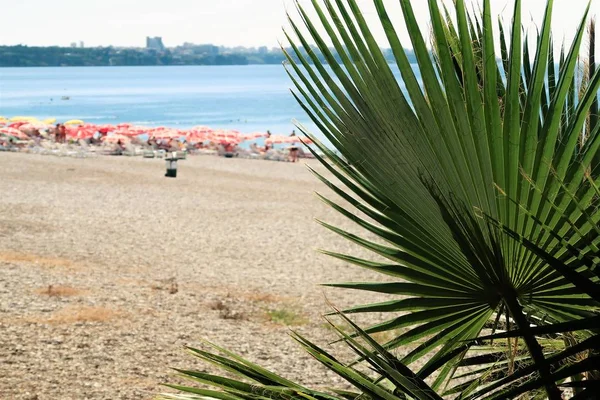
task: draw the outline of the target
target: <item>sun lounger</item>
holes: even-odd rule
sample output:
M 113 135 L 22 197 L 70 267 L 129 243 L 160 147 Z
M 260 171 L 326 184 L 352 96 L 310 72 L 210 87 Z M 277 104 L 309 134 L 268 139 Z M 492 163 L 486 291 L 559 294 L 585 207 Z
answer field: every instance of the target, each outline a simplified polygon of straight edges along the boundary
M 283 152 L 278 150 L 272 149 L 265 154 L 265 158 L 263 158 L 267 160 L 278 161 L 287 161 L 288 157 L 286 156 L 288 155 Z
M 86 140 L 80 139 L 79 141 L 79 145 L 82 158 L 83 157 L 93 157 L 97 156 L 96 150 L 96 146 L 90 146 Z

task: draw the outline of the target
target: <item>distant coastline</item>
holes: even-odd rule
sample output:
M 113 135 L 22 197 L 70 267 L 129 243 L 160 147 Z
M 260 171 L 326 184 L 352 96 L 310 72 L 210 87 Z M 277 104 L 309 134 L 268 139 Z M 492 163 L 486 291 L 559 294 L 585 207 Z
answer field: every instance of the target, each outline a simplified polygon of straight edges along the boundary
M 232 48 L 219 47 L 212 45 L 198 45 L 182 46 L 160 50 L 141 48 L 96 47 L 89 48 L 75 47 L 34 47 L 18 45 L 16 46 L 0 46 L 0 67 L 81 67 L 85 66 L 96 67 L 125 66 L 184 66 L 188 65 L 203 66 L 252 65 L 273 65 L 280 64 L 286 60 L 282 50 L 277 48 L 269 49 L 265 47 L 255 48 L 236 47 Z M 390 49 L 382 49 L 385 56 L 389 61 L 393 61 L 393 55 Z M 313 48 L 322 63 L 326 63 L 325 57 Z M 407 50 L 410 62 L 416 62 L 411 50 Z M 332 49 L 335 58 L 340 61 L 339 57 L 336 52 Z M 286 49 L 289 54 L 293 54 L 293 49 Z

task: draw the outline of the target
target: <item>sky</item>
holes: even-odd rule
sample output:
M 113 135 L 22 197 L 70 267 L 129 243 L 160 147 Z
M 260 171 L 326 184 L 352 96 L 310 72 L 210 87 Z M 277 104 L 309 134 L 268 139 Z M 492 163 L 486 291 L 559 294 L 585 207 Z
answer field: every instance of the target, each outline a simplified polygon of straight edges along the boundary
M 0 25 L 0 45 L 18 44 L 46 46 L 54 45 L 67 46 L 72 42 L 84 41 L 86 47 L 95 46 L 123 46 L 144 47 L 146 36 L 162 36 L 164 44 L 169 47 L 189 42 L 198 44 L 209 43 L 228 46 L 278 46 L 278 41 L 283 41 L 282 27 L 287 27 L 286 10 L 296 17 L 294 0 L 68 0 L 0 0 L 1 9 L 10 11 Z M 588 0 L 555 0 L 553 29 L 557 40 L 570 40 L 579 22 Z M 539 24 L 544 11 L 546 0 L 523 0 L 523 22 L 531 28 L 535 27 L 534 20 Z M 506 21 L 510 21 L 515 0 L 491 0 L 494 15 L 502 14 Z M 401 33 L 401 37 L 408 46 L 407 36 L 404 32 L 398 0 L 385 0 L 392 18 Z M 426 0 L 412 0 L 421 26 L 427 29 L 429 22 Z M 377 16 L 371 0 L 357 0 L 362 6 L 366 19 L 375 25 Z M 593 0 L 591 12 L 600 18 L 600 0 Z M 376 31 L 376 36 L 383 47 L 388 47 L 383 31 Z M 301 4 L 309 6 L 310 0 L 300 0 Z M 471 2 L 481 3 L 481 0 L 465 0 Z

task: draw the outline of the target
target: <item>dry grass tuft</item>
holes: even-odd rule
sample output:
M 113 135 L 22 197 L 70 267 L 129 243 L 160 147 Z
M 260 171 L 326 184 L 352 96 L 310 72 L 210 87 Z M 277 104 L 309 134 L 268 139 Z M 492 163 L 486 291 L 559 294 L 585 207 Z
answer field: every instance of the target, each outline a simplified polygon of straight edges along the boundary
M 64 258 L 50 257 L 44 257 L 32 254 L 26 253 L 22 253 L 11 251 L 0 252 L 0 262 L 11 263 L 20 263 L 35 264 L 35 265 L 49 268 L 60 267 L 65 267 L 70 268 L 74 267 L 74 263 L 70 260 Z
M 79 289 L 67 286 L 53 285 L 49 285 L 48 287 L 43 289 L 39 289 L 34 292 L 41 295 L 46 295 L 50 297 L 69 297 L 76 296 L 80 295 L 84 293 L 84 291 Z
M 179 289 L 178 283 L 176 282 L 172 282 L 167 285 L 163 285 L 155 284 L 151 285 L 151 289 L 154 291 L 168 291 L 169 294 L 174 294 L 178 293 Z
M 248 316 L 244 312 L 237 310 L 233 309 L 234 304 L 229 304 L 223 301 L 219 300 L 214 302 L 209 305 L 210 309 L 214 310 L 219 311 L 219 316 L 221 319 L 242 320 L 248 320 Z
M 286 299 L 280 296 L 274 295 L 269 293 L 255 292 L 253 293 L 242 294 L 240 297 L 252 302 L 263 303 L 277 303 L 284 302 Z
M 53 314 L 50 318 L 42 320 L 36 320 L 31 322 L 46 323 L 56 325 L 71 324 L 81 322 L 96 322 L 105 323 L 123 316 L 123 313 L 116 310 L 103 307 L 75 306 L 70 307 L 66 307 Z

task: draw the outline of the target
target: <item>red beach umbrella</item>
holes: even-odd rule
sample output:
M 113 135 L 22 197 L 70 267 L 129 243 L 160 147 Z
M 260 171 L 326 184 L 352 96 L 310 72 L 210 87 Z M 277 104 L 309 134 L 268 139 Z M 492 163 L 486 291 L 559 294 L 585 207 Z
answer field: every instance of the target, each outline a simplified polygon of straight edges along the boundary
M 214 141 L 228 143 L 232 143 L 236 142 L 237 143 L 241 142 L 241 136 L 240 132 L 233 130 L 218 130 L 213 132 L 212 139 Z
M 48 130 L 51 126 L 52 125 L 41 123 L 28 123 L 21 125 L 18 129 L 23 132 L 25 132 L 37 130 Z
M 211 139 L 213 135 L 213 131 L 209 128 L 201 127 L 205 129 L 201 129 L 193 128 L 187 132 L 186 136 L 186 140 L 193 142 L 197 142 L 209 140 Z
M 267 144 L 299 144 L 303 142 L 306 144 L 312 144 L 311 140 L 305 137 L 294 136 L 276 135 L 272 135 L 264 141 Z
M 267 137 L 268 135 L 267 133 L 255 132 L 253 133 L 241 134 L 240 137 L 242 140 L 243 141 L 253 140 L 264 137 Z
M 74 139 L 86 139 L 90 138 L 94 135 L 95 131 L 91 128 L 83 126 L 66 126 L 66 129 L 67 137 Z
M 265 142 L 267 144 L 278 144 L 287 143 L 287 136 L 281 135 L 272 135 L 266 139 Z
M 8 125 L 8 127 L 13 128 L 18 128 L 22 126 L 31 123 L 28 121 L 16 121 L 18 122 L 14 122 Z
M 312 142 L 309 138 L 305 137 L 293 136 L 288 136 L 286 140 L 286 143 L 295 144 L 302 144 L 300 143 L 308 144 L 312 144 Z
M 153 136 L 157 139 L 177 139 L 183 136 L 186 136 L 185 132 L 174 129 L 167 129 L 163 130 L 155 130 L 150 133 Z
M 106 136 L 101 139 L 103 142 L 108 143 L 117 143 L 119 140 L 123 142 L 129 142 L 130 140 L 130 138 L 126 136 L 117 134 L 117 135 Z
M 0 128 L 0 134 L 3 134 L 8 136 L 12 136 L 22 140 L 26 140 L 30 138 L 24 133 L 19 130 L 20 129 L 13 128 L 9 126 L 9 127 Z

